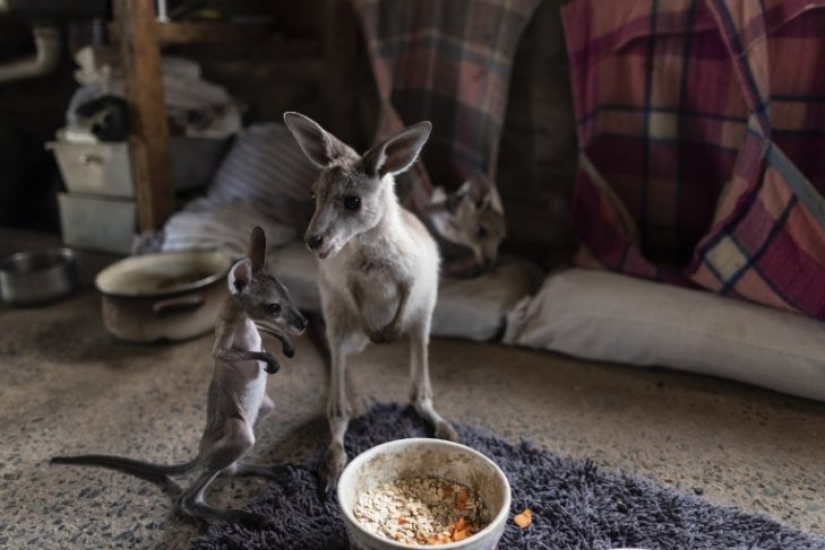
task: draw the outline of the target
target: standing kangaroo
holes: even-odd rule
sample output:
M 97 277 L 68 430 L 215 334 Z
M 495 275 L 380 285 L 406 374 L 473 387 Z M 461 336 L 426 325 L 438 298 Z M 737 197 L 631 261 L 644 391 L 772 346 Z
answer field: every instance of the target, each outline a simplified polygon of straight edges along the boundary
M 412 381 L 412 403 L 419 414 L 433 426 L 437 437 L 457 441 L 457 432 L 434 410 L 428 367 L 428 348 L 431 320 L 437 297 L 440 256 L 435 241 L 420 220 L 400 206 L 394 188 L 394 176 L 407 170 L 415 160 L 430 134 L 430 122 L 420 122 L 372 148 L 362 156 L 304 115 L 288 112 L 283 116 L 286 124 L 309 159 L 323 170 L 312 189 L 315 211 L 305 235 L 306 244 L 319 258 L 319 287 L 332 364 L 327 413 L 332 439 L 326 455 L 326 489 L 333 490 L 347 461 L 343 440 L 351 414 L 344 385 L 347 356 L 363 350 L 370 340 L 375 343 L 392 342 L 402 333 L 408 334 L 410 345 L 410 373 Z
M 249 512 L 215 508 L 204 501 L 203 494 L 208 485 L 221 473 L 274 477 L 277 470 L 272 466 L 248 464 L 239 460 L 256 443 L 253 429 L 257 419 L 273 409 L 273 402 L 266 393 L 267 373 L 274 374 L 280 368 L 276 358 L 262 347 L 261 332 L 279 339 L 286 357 L 293 357 L 294 350 L 287 334 L 301 335 L 307 326 L 307 320 L 293 304 L 286 288 L 264 271 L 266 242 L 263 230 L 257 226 L 250 234 L 249 257 L 234 263 L 228 275 L 229 294 L 217 319 L 213 351 L 215 370 L 208 390 L 206 426 L 201 438 L 199 454 L 190 462 L 174 465 L 158 465 L 127 458 L 107 455 L 92 455 L 53 457 L 53 463 L 103 466 L 163 481 L 170 475 L 181 475 L 198 469 L 201 473 L 181 495 L 179 505 L 184 514 L 206 520 L 240 521 L 257 526 L 268 523 L 268 517 Z

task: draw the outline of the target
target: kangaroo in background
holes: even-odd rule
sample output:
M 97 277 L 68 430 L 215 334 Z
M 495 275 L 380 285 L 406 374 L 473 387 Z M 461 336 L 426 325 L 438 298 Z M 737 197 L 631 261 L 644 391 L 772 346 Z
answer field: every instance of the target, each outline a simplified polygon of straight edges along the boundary
M 437 297 L 440 256 L 435 241 L 421 221 L 398 204 L 393 177 L 412 166 L 432 129 L 429 122 L 419 122 L 372 148 L 362 156 L 306 116 L 288 111 L 283 119 L 308 158 L 323 170 L 312 188 L 315 211 L 305 235 L 306 244 L 319 258 L 319 287 L 331 359 L 331 372 L 327 413 L 332 439 L 325 458 L 326 489 L 333 490 L 348 459 L 344 449 L 344 439 L 351 413 L 344 386 L 347 356 L 363 350 L 368 343 L 392 342 L 405 332 L 409 338 L 413 404 L 418 413 L 433 426 L 437 437 L 457 441 L 457 432 L 434 410 L 428 367 L 428 348 L 431 320 Z
M 443 271 L 446 275 L 459 277 L 476 275 L 482 270 L 492 267 L 497 259 L 499 246 L 506 235 L 506 220 L 502 202 L 494 182 L 481 173 L 477 173 L 463 183 L 459 189 L 449 194 L 442 187 L 435 187 L 430 202 L 424 213 L 434 232 L 449 243 L 471 249 L 472 258 L 450 257 L 449 261 L 445 260 Z M 442 244 L 442 252 L 448 248 Z
M 295 353 L 287 334 L 300 335 L 307 327 L 307 320 L 293 304 L 286 288 L 277 280 L 264 271 L 266 243 L 265 234 L 259 226 L 251 232 L 248 257 L 234 264 L 228 274 L 229 294 L 216 321 L 215 340 L 212 352 L 215 359 L 215 368 L 208 392 L 206 425 L 202 436 L 198 455 L 191 462 L 175 465 L 158 465 L 127 458 L 105 455 L 93 455 L 54 457 L 52 463 L 102 466 L 169 483 L 168 476 L 185 474 L 198 469 L 201 473 L 181 495 L 179 505 L 184 514 L 206 520 L 238 521 L 258 526 L 268 523 L 269 519 L 263 515 L 248 512 L 215 508 L 204 501 L 203 494 L 208 485 L 220 474 L 274 477 L 277 471 L 274 466 L 247 464 L 239 460 L 255 443 L 253 428 L 257 420 L 269 412 L 274 406 L 266 391 L 267 373 L 274 374 L 280 368 L 277 359 L 263 348 L 261 333 L 272 335 L 282 343 L 283 353 L 290 358 Z

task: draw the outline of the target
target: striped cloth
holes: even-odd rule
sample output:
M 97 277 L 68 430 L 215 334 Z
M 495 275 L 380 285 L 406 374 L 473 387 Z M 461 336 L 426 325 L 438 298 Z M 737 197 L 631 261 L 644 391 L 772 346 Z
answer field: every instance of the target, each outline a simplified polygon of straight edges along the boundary
M 204 197 L 187 204 L 183 209 L 173 214 L 164 226 L 161 250 L 168 251 L 218 247 L 235 256 L 242 256 L 245 252 L 251 228 L 258 224 L 266 231 L 269 247 L 281 246 L 295 239 L 299 233 L 298 228 L 306 227 L 313 210 L 313 203 L 309 194 L 311 185 L 317 178 L 319 169 L 310 163 L 285 125 L 278 123 L 252 125 L 240 135 L 218 169 Z
M 384 139 L 408 125 L 423 120 L 432 120 L 433 132 L 422 154 L 423 164 L 418 162 L 409 173 L 411 192 L 408 206 L 418 213 L 424 212 L 434 186 L 441 186 L 452 192 L 477 171 L 495 177 L 499 140 L 506 108 L 512 62 L 520 36 L 540 0 L 352 0 L 363 30 L 382 105 L 382 112 L 376 140 Z
M 825 0 L 644 0 L 628 2 L 576 0 L 563 7 L 580 148 L 580 165 L 575 188 L 573 220 L 581 245 L 578 264 L 695 287 L 803 313 L 825 321 L 825 34 Z
M 310 188 L 319 175 L 319 169 L 309 161 L 286 126 L 280 123 L 263 123 L 250 126 L 238 139 L 216 173 L 208 191 L 208 198 L 215 203 L 225 203 L 238 200 L 254 201 L 262 212 L 286 222 L 292 213 L 287 205 L 293 203 L 305 203 L 310 201 Z

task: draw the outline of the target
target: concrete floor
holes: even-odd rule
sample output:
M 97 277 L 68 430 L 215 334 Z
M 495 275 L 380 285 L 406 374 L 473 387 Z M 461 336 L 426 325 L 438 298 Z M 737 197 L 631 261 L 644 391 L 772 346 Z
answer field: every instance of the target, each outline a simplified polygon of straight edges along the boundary
M 183 461 L 193 456 L 203 424 L 206 389 L 212 372 L 210 335 L 177 344 L 137 346 L 120 342 L 107 335 L 100 318 L 100 299 L 90 282 L 95 270 L 112 258 L 84 255 L 84 285 L 76 295 L 53 305 L 32 309 L 0 309 L 0 548 L 184 548 L 200 533 L 198 525 L 173 515 L 170 497 L 155 485 L 109 470 L 47 464 L 52 455 L 97 452 L 123 454 L 159 462 Z M 489 344 L 437 339 L 431 343 L 431 369 L 436 405 L 443 414 L 458 422 L 484 426 L 513 441 L 523 436 L 557 454 L 591 459 L 608 468 L 628 471 L 662 484 L 703 495 L 712 502 L 764 514 L 799 528 L 825 533 L 825 405 L 725 381 L 660 370 L 650 370 L 578 361 L 548 353 Z M 295 359 L 285 362 L 280 373 L 270 378 L 270 392 L 278 408 L 257 428 L 258 444 L 251 460 L 285 462 L 303 460 L 320 443 L 310 435 L 322 431 L 327 374 L 322 358 L 308 338 L 300 338 Z M 352 362 L 354 384 L 362 395 L 379 401 L 404 400 L 407 393 L 405 344 L 374 346 Z M 265 481 L 248 478 L 219 480 L 208 497 L 215 503 L 238 507 L 265 490 Z M 0 230 L 0 251 L 34 240 L 12 241 Z

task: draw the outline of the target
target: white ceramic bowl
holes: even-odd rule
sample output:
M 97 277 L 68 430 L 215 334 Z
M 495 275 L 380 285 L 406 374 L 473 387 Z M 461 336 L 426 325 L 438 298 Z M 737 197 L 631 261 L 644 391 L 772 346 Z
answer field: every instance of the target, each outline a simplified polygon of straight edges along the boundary
M 377 550 L 420 549 L 424 546 L 395 542 L 369 532 L 363 528 L 353 515 L 353 507 L 361 494 L 389 481 L 405 478 L 434 476 L 463 484 L 477 491 L 490 513 L 491 522 L 476 534 L 462 541 L 436 546 L 445 550 L 495 550 L 507 524 L 511 501 L 511 489 L 506 476 L 498 466 L 483 454 L 464 445 L 436 439 L 420 438 L 409 438 L 389 442 L 372 448 L 354 458 L 343 471 L 337 487 L 337 496 L 352 548 L 356 550 Z

